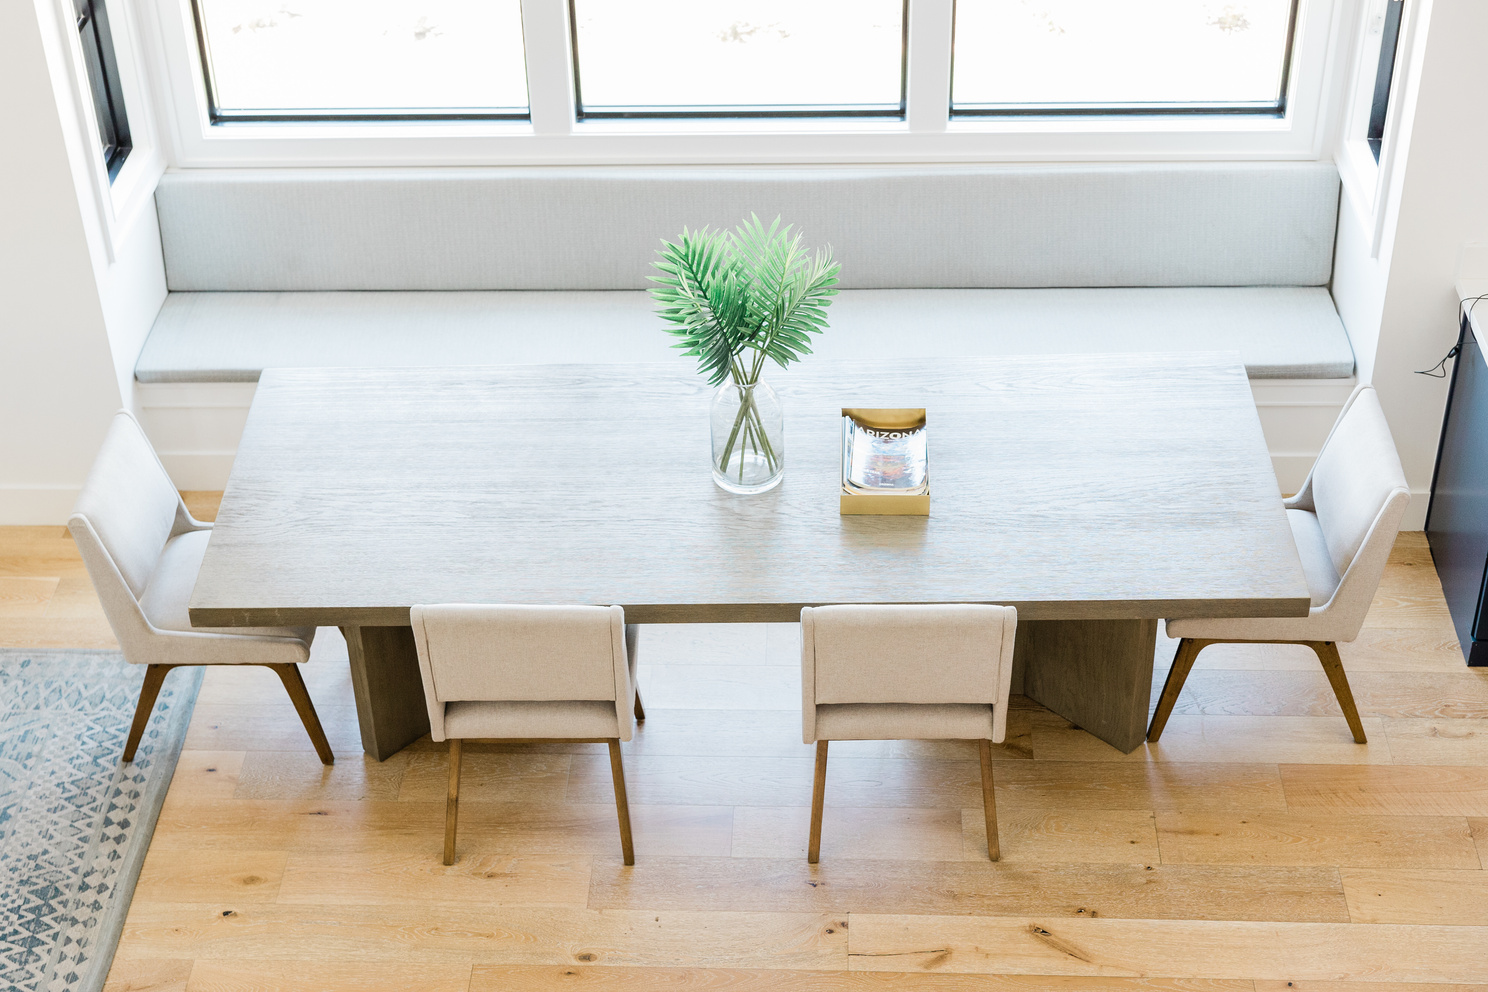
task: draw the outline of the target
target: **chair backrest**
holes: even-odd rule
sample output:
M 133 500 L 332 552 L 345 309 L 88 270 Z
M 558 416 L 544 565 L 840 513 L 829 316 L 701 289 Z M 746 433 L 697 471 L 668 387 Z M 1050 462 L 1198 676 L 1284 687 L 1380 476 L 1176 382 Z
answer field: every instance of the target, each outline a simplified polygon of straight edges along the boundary
M 1017 611 L 1011 607 L 964 604 L 938 605 L 844 605 L 802 609 L 803 701 L 808 707 L 824 704 L 993 704 L 995 724 L 1003 727 L 1011 680 Z
M 463 701 L 630 701 L 630 679 L 626 649 L 623 610 L 617 606 L 421 605 L 411 608 L 411 621 L 430 710 L 445 703 Z
M 139 604 L 169 538 L 192 521 L 181 498 L 135 418 L 121 410 L 114 417 L 103 444 L 76 503 L 68 524 L 112 629 L 128 662 L 142 664 L 157 660 L 160 632 L 150 625 Z
M 110 581 L 110 569 L 95 570 L 90 554 L 105 553 L 132 596 L 138 600 L 177 524 L 181 498 L 135 418 L 121 410 L 114 417 L 102 447 L 78 499 L 69 526 L 78 542 L 95 584 L 101 586 Z M 90 527 L 101 547 L 92 548 L 86 532 Z
M 1393 544 L 1399 519 L 1409 501 L 1409 490 L 1388 424 L 1373 386 L 1360 385 L 1351 396 L 1315 464 L 1309 480 L 1312 505 L 1338 575 L 1346 575 L 1371 533 L 1388 548 Z M 1383 515 L 1393 517 L 1391 528 L 1378 527 Z

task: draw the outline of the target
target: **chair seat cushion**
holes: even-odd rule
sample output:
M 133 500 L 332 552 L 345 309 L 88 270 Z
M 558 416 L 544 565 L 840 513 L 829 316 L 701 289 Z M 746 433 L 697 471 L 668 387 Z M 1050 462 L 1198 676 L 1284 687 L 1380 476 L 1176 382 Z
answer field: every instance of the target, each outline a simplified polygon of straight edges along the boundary
M 621 734 L 615 701 L 574 700 L 568 701 L 478 702 L 450 702 L 445 705 L 444 738 L 542 739 L 547 738 L 594 738 L 619 739 Z
M 816 740 L 884 740 L 993 739 L 993 706 L 980 704 L 821 704 L 816 707 Z
M 647 293 L 631 291 L 391 291 L 387 292 L 171 292 L 141 352 L 135 372 L 139 382 L 253 382 L 266 367 L 402 366 L 680 361 Z M 1353 374 L 1355 356 L 1326 287 L 1252 286 L 1246 287 L 847 290 L 837 295 L 830 310 L 831 329 L 811 342 L 817 356 L 831 359 L 1192 351 L 1238 351 L 1252 378 L 1345 378 Z
M 1318 610 L 1331 599 L 1341 580 L 1333 564 L 1324 536 L 1315 513 L 1298 509 L 1287 509 L 1287 516 L 1307 581 L 1313 614 L 1307 617 L 1273 618 L 1228 618 L 1168 620 L 1167 625 L 1168 636 L 1179 638 L 1252 640 L 1261 641 L 1326 640 L 1352 640 L 1352 635 L 1338 629 L 1336 624 L 1324 622 L 1331 620 Z
M 210 648 L 204 648 L 203 663 L 245 663 L 250 664 L 287 663 L 306 660 L 315 632 L 315 627 L 235 627 L 229 628 L 195 627 L 190 622 L 188 609 L 190 597 L 210 538 L 210 529 L 182 534 L 167 542 L 140 599 L 140 606 L 150 624 L 160 630 L 222 635 Z M 276 651 L 264 652 L 275 647 L 249 638 L 277 638 L 283 640 L 284 657 Z
M 1312 607 L 1324 606 L 1332 597 L 1341 580 L 1332 560 L 1323 531 L 1315 513 L 1299 509 L 1287 509 L 1287 516 L 1307 581 Z

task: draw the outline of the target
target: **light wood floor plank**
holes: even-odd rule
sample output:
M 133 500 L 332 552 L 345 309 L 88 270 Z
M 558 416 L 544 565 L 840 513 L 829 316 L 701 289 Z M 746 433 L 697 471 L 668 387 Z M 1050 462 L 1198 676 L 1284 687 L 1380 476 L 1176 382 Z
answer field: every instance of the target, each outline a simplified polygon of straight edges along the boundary
M 1394 763 L 1419 765 L 1488 765 L 1488 720 L 1450 719 L 1407 720 L 1391 719 L 1384 721 L 1385 731 L 1390 740 Z
M 963 835 L 962 814 L 959 809 L 937 808 L 846 807 L 829 804 L 824 808 L 821 847 L 822 858 L 888 859 L 922 861 L 949 861 L 963 858 Z M 731 854 L 738 858 L 806 858 L 810 816 L 810 807 L 735 807 Z
M 632 802 L 712 804 L 742 806 L 779 806 L 783 800 L 810 801 L 814 765 L 811 759 L 759 759 L 741 756 L 706 758 L 658 756 L 627 766 L 627 784 Z M 915 760 L 843 757 L 830 758 L 827 776 L 827 804 L 850 807 L 893 806 L 959 808 L 981 803 L 980 768 L 974 760 Z M 609 793 L 610 769 L 606 755 L 574 756 L 568 795 L 572 801 Z M 1015 761 L 1004 763 L 1012 768 L 1027 762 Z
M 1015 863 L 1093 863 L 1156 864 L 1160 859 L 1153 814 L 1144 810 L 1072 810 L 1057 812 L 1011 808 L 999 809 L 998 828 L 1002 860 Z M 962 810 L 963 859 L 980 860 L 988 856 L 985 818 L 981 808 Z
M 1151 762 L 1140 763 L 1035 761 L 1034 762 L 997 762 L 995 770 L 999 810 L 1017 807 L 1055 811 L 1082 810 L 1194 810 L 1203 809 L 1282 810 L 1287 807 L 1280 776 L 1275 764 Z
M 250 903 L 273 902 L 279 896 L 288 856 L 283 850 L 238 850 L 225 855 L 219 851 L 170 851 L 157 849 L 150 852 L 142 868 L 133 898 L 141 901 Z
M 1290 813 L 1158 813 L 1156 822 L 1163 863 L 1375 867 L 1417 866 L 1464 869 L 1478 867 L 1477 853 L 1465 818 L 1446 816 L 1391 816 L 1329 815 Z
M 520 754 L 475 752 L 462 759 L 460 786 L 461 802 L 508 802 L 563 803 L 570 784 L 570 764 L 574 757 L 567 754 Z M 442 748 L 434 751 L 407 754 L 407 769 L 400 778 L 401 786 L 395 795 L 399 800 L 417 802 L 444 801 L 448 787 L 448 753 Z M 602 782 L 592 783 L 588 794 L 574 797 L 577 802 L 604 802 L 613 800 L 613 786 L 607 774 Z M 604 745 L 584 745 L 596 758 L 602 755 L 608 770 L 608 756 Z M 633 801 L 644 801 L 632 792 Z
M 1183 715 L 1241 715 L 1287 717 L 1338 717 L 1342 714 L 1325 675 L 1320 671 L 1195 671 L 1190 674 L 1173 712 Z M 1406 679 L 1395 673 L 1365 672 L 1350 674 L 1349 679 L 1361 716 L 1415 719 L 1488 719 L 1488 675 L 1463 669 L 1456 672 L 1421 672 Z M 1166 672 L 1158 672 L 1154 678 L 1159 687 Z
M 227 751 L 183 750 L 179 756 L 167 796 L 167 802 L 209 801 L 231 799 L 236 791 L 247 756 L 247 751 Z
M 163 960 L 135 959 L 123 960 L 115 958 L 110 969 L 102 992 L 187 992 L 187 984 L 194 963 L 190 960 Z
M 286 751 L 249 751 L 245 758 L 234 795 L 236 799 L 381 800 L 396 800 L 410 757 L 407 753 L 395 754 L 382 763 L 355 751 L 340 755 L 332 766 L 323 765 L 307 738 L 302 749 Z
M 1289 809 L 1385 815 L 1488 816 L 1488 766 L 1354 766 L 1282 765 L 1281 773 Z
M 226 961 L 197 960 L 185 992 L 393 992 L 466 992 L 470 985 L 471 965 L 460 963 L 418 963 L 314 960 L 289 961 L 261 960 Z
M 569 966 L 507 966 L 479 964 L 473 970 L 470 992 L 550 992 L 567 989 L 576 992 L 1253 992 L 1249 981 L 1218 981 L 1137 978 L 1075 979 L 1061 976 L 992 976 L 918 975 L 866 972 L 809 972 L 778 970 L 635 968 L 604 968 Z
M 1359 923 L 1437 924 L 1488 926 L 1488 872 L 1481 870 L 1457 871 L 1344 869 L 1342 878 L 1352 920 Z
M 1140 746 L 1128 755 L 1063 720 L 1036 722 L 1032 728 L 1034 757 L 1039 760 L 1090 761 L 1135 761 L 1308 763 L 1391 763 L 1392 756 L 1383 719 L 1370 717 L 1363 720 L 1369 743 L 1361 745 L 1354 742 L 1342 714 L 1334 717 L 1282 717 L 1233 715 L 1229 716 L 1176 716 L 1170 719 L 1158 744 Z
M 1307 979 L 1438 982 L 1488 981 L 1488 928 L 1350 924 L 976 917 L 853 914 L 850 920 L 850 969 L 922 972 L 1062 974 L 1083 976 L 1148 975 L 1205 978 Z
M 152 841 L 152 849 L 228 851 L 259 846 L 270 840 L 284 850 L 320 853 L 332 852 L 392 854 L 442 850 L 445 802 L 431 803 L 359 801 L 266 801 L 196 802 L 168 799 Z M 619 846 L 614 804 L 547 804 L 460 803 L 460 849 L 468 853 L 523 853 L 532 855 L 610 853 Z M 631 804 L 636 851 L 644 855 L 728 856 L 734 812 L 730 807 L 651 806 Z
M 434 920 L 427 907 L 262 905 L 235 909 L 216 904 L 143 903 L 132 907 L 119 952 L 120 956 L 231 961 L 258 958 L 285 961 L 319 957 L 328 960 L 461 963 L 621 965 L 683 967 L 766 967 L 843 970 L 847 962 L 846 920 L 819 914 L 777 913 L 682 913 L 651 911 L 486 908 L 444 904 Z
M 422 849 L 403 854 L 365 855 L 295 854 L 288 859 L 276 902 L 287 904 L 315 904 L 399 906 L 433 903 L 478 903 L 489 906 L 582 908 L 587 904 L 590 881 L 589 857 L 560 857 L 470 852 L 461 844 L 455 865 L 446 867 L 433 845 L 425 844 Z
M 296 711 L 286 696 L 282 705 L 244 705 L 198 702 L 183 747 L 196 750 L 257 750 L 281 752 L 313 748 L 307 733 Z M 338 757 L 354 758 L 362 749 L 354 706 L 329 705 L 316 701 L 316 709 L 331 748 Z
M 594 859 L 589 906 L 596 909 L 644 909 L 881 913 L 887 911 L 932 915 L 1044 915 L 1091 918 L 1278 920 L 1304 922 L 1347 922 L 1349 918 L 1338 873 L 1332 869 L 1270 868 L 1255 870 L 1228 867 L 1076 864 L 1020 865 L 982 861 L 922 862 L 828 859 L 813 867 L 803 859 L 648 859 L 628 869 L 614 856 Z
M 1305 980 L 1277 981 L 1261 980 L 1254 983 L 1256 992 L 1488 992 L 1488 984 L 1461 984 L 1376 982 L 1324 981 Z
M 47 605 L 56 591 L 60 579 L 56 577 L 12 577 L 0 575 L 0 618 L 40 617 L 45 613 Z

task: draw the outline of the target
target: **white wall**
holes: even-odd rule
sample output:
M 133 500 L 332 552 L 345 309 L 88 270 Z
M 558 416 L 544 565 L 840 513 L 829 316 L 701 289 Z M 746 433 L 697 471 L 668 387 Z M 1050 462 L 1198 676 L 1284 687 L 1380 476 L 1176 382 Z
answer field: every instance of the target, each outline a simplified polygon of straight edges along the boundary
M 128 212 L 119 210 L 102 187 L 96 138 L 76 87 L 71 44 L 57 6 L 46 0 L 0 3 L 0 133 L 6 137 L 7 153 L 0 156 L 0 415 L 0 524 L 39 524 L 65 521 L 114 410 L 133 403 L 132 363 L 164 297 L 164 275 L 153 208 L 147 209 L 152 182 L 148 150 L 131 157 L 137 192 Z
M 1376 224 L 1347 200 L 1342 209 L 1335 267 L 1334 296 L 1357 353 L 1360 380 L 1375 382 L 1414 494 L 1407 526 L 1419 528 L 1424 520 L 1447 387 L 1446 381 L 1413 374 L 1436 365 L 1457 336 L 1457 299 L 1453 287 L 1458 254 L 1463 242 L 1488 239 L 1488 60 L 1483 52 L 1488 33 L 1488 3 L 1483 0 L 1421 0 L 1407 66 L 1405 91 L 1396 111 L 1402 114 L 1394 167 L 1383 202 L 1383 237 L 1377 257 L 1371 257 Z

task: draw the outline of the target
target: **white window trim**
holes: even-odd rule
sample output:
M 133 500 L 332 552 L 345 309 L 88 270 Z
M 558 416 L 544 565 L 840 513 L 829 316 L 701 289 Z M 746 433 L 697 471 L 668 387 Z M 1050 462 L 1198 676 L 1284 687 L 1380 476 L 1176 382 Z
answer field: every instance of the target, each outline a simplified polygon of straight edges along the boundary
M 140 58 L 140 32 L 127 0 L 105 0 L 123 97 L 130 127 L 131 149 L 112 183 L 99 144 L 99 129 L 90 83 L 70 0 L 51 0 L 51 25 L 66 71 L 58 89 L 66 93 L 63 111 L 74 135 L 80 136 L 81 146 L 75 152 L 82 163 L 87 194 L 83 208 L 90 211 L 100 237 L 100 246 L 109 265 L 115 262 L 130 229 L 152 200 L 153 190 L 167 163 L 158 145 Z
M 1330 125 L 1331 54 L 1354 0 L 1300 0 L 1286 118 L 1228 116 L 1196 117 L 953 120 L 949 119 L 951 0 L 910 0 L 906 120 L 886 123 L 851 119 L 574 121 L 566 0 L 521 0 L 527 42 L 531 122 L 396 124 L 210 124 L 190 0 L 135 0 L 148 14 L 155 34 L 151 62 L 170 145 L 170 164 L 176 168 L 593 164 L 743 164 L 1316 159 L 1326 155 L 1333 129 Z
M 1371 0 L 1363 6 L 1355 33 L 1350 88 L 1335 159 L 1340 172 L 1346 202 L 1371 237 L 1370 258 L 1379 259 L 1387 231 L 1391 193 L 1401 159 L 1402 121 L 1408 116 L 1401 111 L 1414 88 L 1412 81 L 1413 53 L 1422 2 L 1406 0 L 1400 31 L 1378 163 L 1366 142 L 1382 36 L 1372 30 L 1389 0 Z

